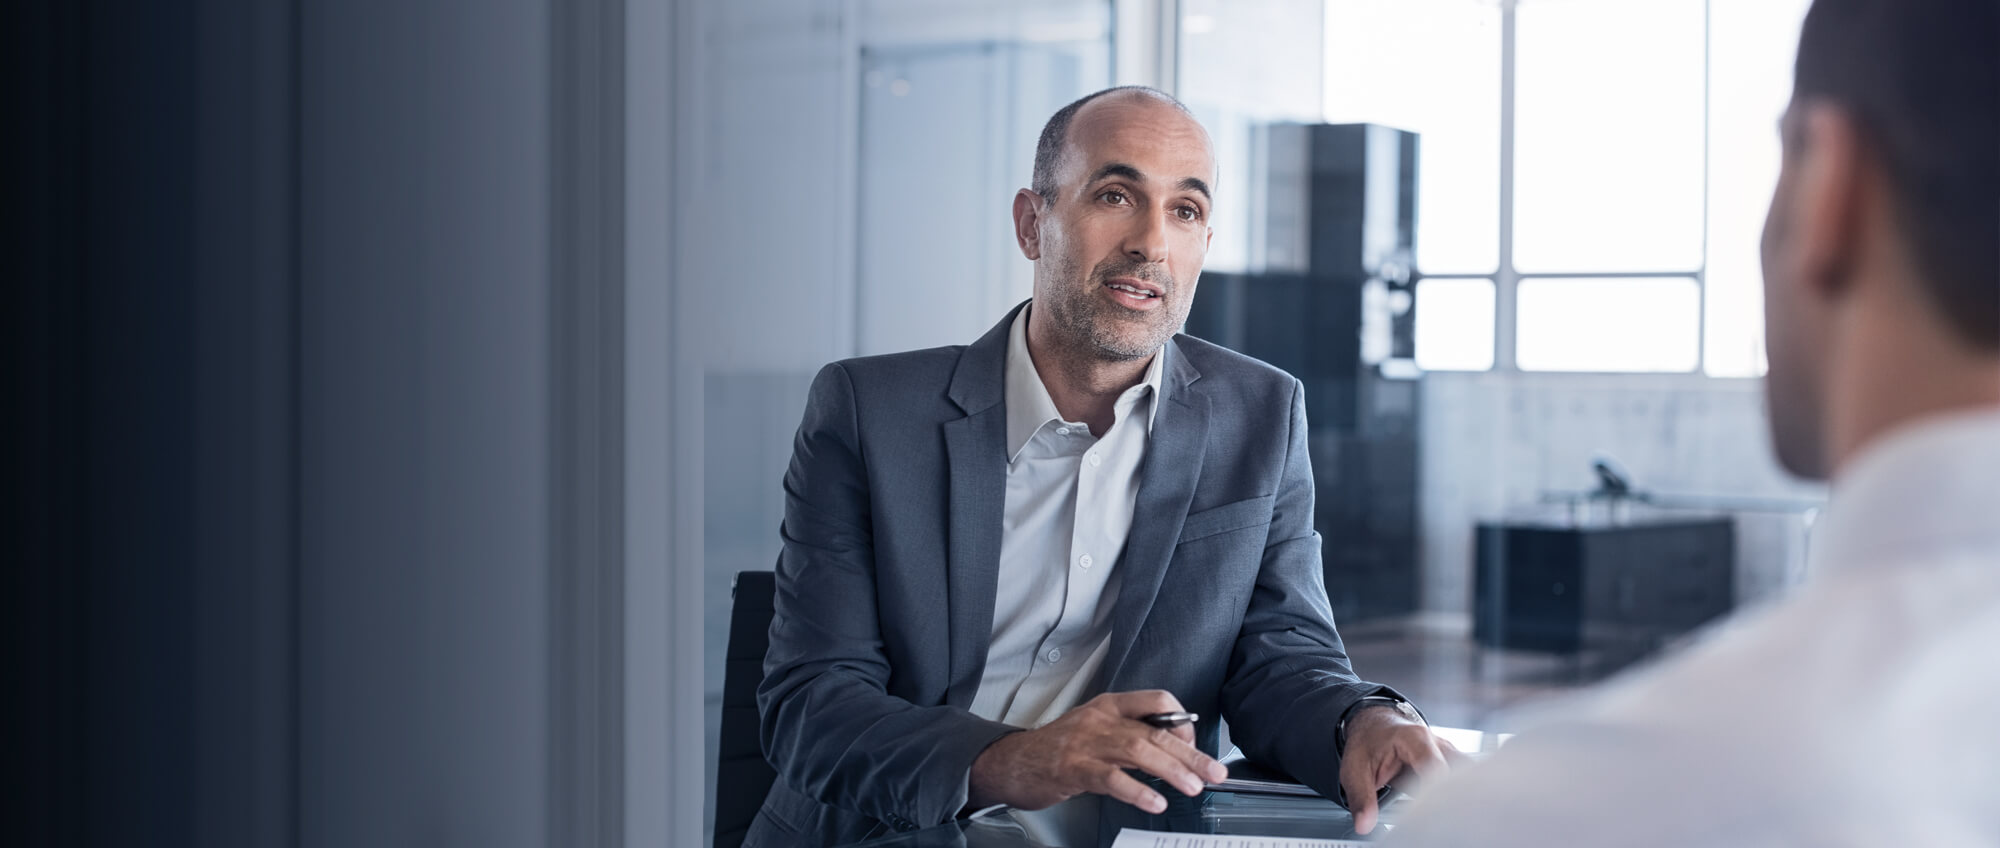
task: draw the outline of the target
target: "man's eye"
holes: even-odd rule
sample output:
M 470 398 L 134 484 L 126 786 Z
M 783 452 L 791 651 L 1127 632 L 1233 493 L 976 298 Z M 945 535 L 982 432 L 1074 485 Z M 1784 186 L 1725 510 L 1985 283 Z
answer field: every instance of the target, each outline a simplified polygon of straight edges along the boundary
M 1116 204 L 1122 204 L 1128 199 L 1123 192 L 1113 190 L 1104 192 L 1100 195 L 1100 199 Z
M 1201 213 L 1199 209 L 1189 206 L 1177 208 L 1176 213 L 1183 221 L 1190 222 L 1195 222 L 1201 220 Z

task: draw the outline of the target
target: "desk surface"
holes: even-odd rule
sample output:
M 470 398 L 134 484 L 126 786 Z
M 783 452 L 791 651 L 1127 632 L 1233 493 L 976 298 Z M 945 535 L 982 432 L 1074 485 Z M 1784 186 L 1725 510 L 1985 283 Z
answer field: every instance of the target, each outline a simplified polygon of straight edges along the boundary
M 1165 814 L 1138 819 L 1124 826 L 1170 832 L 1307 837 L 1325 839 L 1366 839 L 1354 834 L 1348 812 L 1327 799 L 1282 798 L 1210 791 L 1197 798 L 1183 798 Z M 979 818 L 952 822 L 929 828 L 886 836 L 858 844 L 850 848 L 1044 848 L 1043 844 L 1032 839 L 1004 813 Z M 1393 825 L 1405 801 L 1398 800 L 1384 807 L 1380 821 Z
M 1366 839 L 1353 833 L 1351 817 L 1345 809 L 1325 798 L 1294 798 L 1211 791 L 1192 799 L 1168 792 L 1169 808 L 1164 814 L 1150 817 L 1125 808 L 1134 820 L 1116 822 L 1122 826 L 1172 832 L 1305 837 L 1325 839 Z M 955 821 L 920 830 L 889 835 L 861 843 L 851 848 L 1043 848 L 1003 813 L 975 819 Z M 1507 736 L 1452 728 L 1433 728 L 1466 752 L 1481 753 L 1496 749 Z M 1380 821 L 1393 826 L 1407 802 L 1399 799 L 1383 807 Z

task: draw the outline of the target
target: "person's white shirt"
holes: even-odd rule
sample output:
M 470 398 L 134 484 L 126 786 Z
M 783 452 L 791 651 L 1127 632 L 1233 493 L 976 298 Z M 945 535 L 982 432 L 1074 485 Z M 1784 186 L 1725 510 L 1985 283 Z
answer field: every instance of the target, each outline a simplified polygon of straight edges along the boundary
M 1114 403 L 1114 423 L 1101 435 L 1060 415 L 1033 361 L 1025 339 L 1032 304 L 1012 322 L 1004 374 L 1008 460 L 995 612 L 984 671 L 970 711 L 981 717 L 1026 728 L 1040 727 L 1102 691 L 1101 668 L 1109 647 L 1110 621 L 1120 585 L 1119 565 L 1133 521 L 1140 474 L 1161 389 L 1165 348 L 1156 353 L 1139 383 L 1125 390 Z M 1043 811 L 1011 814 L 1039 841 L 1053 845 L 1085 846 L 1095 840 L 1099 805 L 1096 796 L 1082 796 Z
M 1829 507 L 1810 541 L 1808 582 L 1795 596 L 1712 629 L 1688 650 L 1553 710 L 1486 762 L 1424 789 L 1387 842 L 1399 846 L 1753 846 L 2000 846 L 2000 408 L 1910 422 L 1863 449 L 1835 480 Z

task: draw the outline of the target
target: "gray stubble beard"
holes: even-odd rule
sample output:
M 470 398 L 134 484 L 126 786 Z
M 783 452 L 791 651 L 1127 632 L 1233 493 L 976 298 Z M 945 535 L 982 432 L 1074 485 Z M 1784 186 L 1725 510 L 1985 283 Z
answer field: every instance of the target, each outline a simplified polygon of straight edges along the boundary
M 1160 349 L 1177 331 L 1184 316 L 1175 317 L 1171 304 L 1163 304 L 1155 319 L 1168 322 L 1163 326 L 1148 323 L 1144 334 L 1136 345 L 1128 343 L 1109 330 L 1107 324 L 1119 319 L 1104 314 L 1104 310 L 1115 309 L 1091 300 L 1089 289 L 1073 286 L 1064 286 L 1057 289 L 1060 294 L 1056 301 L 1046 304 L 1041 316 L 1049 318 L 1059 331 L 1056 335 L 1071 343 L 1072 351 L 1106 361 L 1123 362 L 1146 358 Z M 1140 271 L 1120 268 L 1116 270 L 1162 284 L 1162 300 L 1178 291 L 1178 283 L 1163 271 Z M 1064 261 L 1057 270 L 1062 279 L 1078 279 L 1074 264 Z M 1094 272 L 1085 278 L 1086 283 L 1100 285 Z

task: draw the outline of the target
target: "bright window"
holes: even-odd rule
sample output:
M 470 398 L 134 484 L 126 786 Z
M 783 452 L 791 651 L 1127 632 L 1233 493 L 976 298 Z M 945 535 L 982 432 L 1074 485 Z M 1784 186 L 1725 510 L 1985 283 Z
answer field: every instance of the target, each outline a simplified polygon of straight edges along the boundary
M 1526 371 L 1688 372 L 1697 368 L 1701 289 L 1695 279 L 1687 277 L 1652 278 L 1526 278 L 1519 283 L 1516 333 L 1518 366 Z
M 1762 225 L 1779 170 L 1780 152 L 1777 120 L 1790 98 L 1792 64 L 1800 24 L 1811 0 L 1760 0 L 1756 2 L 1720 2 L 1711 4 L 1709 138 L 1708 224 L 1705 287 L 1705 367 L 1708 375 L 1722 377 L 1754 377 L 1765 372 L 1762 287 L 1759 247 Z
M 1702 264 L 1704 21 L 1703 0 L 1531 0 L 1517 10 L 1516 168 L 1514 267 L 1522 272 L 1696 271 Z
M 1484 371 L 1492 368 L 1494 356 L 1494 286 L 1491 280 L 1483 278 L 1425 278 L 1415 286 L 1416 313 L 1419 317 L 1415 330 L 1416 362 L 1424 370 Z
M 1417 360 L 1430 370 L 1483 370 L 1500 360 L 1526 370 L 1659 372 L 1700 370 L 1712 376 L 1757 376 L 1764 370 L 1758 237 L 1778 166 L 1777 119 L 1789 96 L 1797 31 L 1811 0 L 1325 0 L 1324 118 L 1333 123 L 1373 121 L 1422 134 L 1416 245 L 1418 271 Z M 1497 322 L 1510 320 L 1502 304 L 1511 304 L 1512 351 L 1472 355 L 1473 344 L 1495 345 Z M 1510 97 L 1502 80 L 1510 15 L 1514 82 Z M 1512 204 L 1501 202 L 1502 176 L 1512 168 Z M 1503 133 L 1511 122 L 1513 159 L 1502 158 Z

